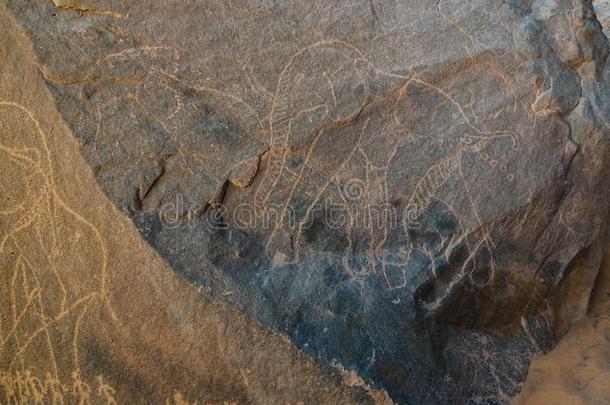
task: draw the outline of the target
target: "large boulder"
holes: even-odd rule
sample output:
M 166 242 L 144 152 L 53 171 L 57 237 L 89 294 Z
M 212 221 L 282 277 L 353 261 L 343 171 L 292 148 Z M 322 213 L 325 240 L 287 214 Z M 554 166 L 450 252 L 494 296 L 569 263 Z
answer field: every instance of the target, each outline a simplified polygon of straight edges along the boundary
M 301 349 L 325 363 L 356 374 L 372 387 L 384 389 L 396 403 L 506 403 L 517 393 L 532 356 L 548 351 L 573 322 L 583 316 L 607 241 L 609 180 L 610 70 L 607 66 L 609 46 L 589 0 L 565 0 L 356 2 L 238 1 L 82 1 L 77 3 L 13 0 L 6 4 L 32 41 L 40 71 L 104 193 L 135 222 L 142 236 L 187 280 L 251 318 L 289 337 Z

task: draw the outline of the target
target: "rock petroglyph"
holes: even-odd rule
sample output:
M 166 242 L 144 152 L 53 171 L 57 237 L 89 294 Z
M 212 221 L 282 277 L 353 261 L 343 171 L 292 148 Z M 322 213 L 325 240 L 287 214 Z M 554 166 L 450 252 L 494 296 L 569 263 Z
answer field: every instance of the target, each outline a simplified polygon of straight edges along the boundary
M 597 245 L 607 243 L 608 211 L 609 46 L 600 21 L 604 7 L 587 0 L 443 1 L 249 2 L 236 1 L 100 2 L 62 2 L 10 0 L 5 15 L 21 27 L 34 52 L 33 75 L 43 82 L 101 191 L 128 222 L 197 296 L 223 303 L 249 321 L 287 337 L 286 344 L 360 382 L 328 395 L 363 395 L 401 403 L 507 403 L 518 393 L 532 358 L 550 350 L 572 322 L 584 314 L 603 252 Z M 47 371 L 57 380 L 68 381 L 72 377 L 53 373 L 56 349 L 54 321 L 74 324 L 65 338 L 74 342 L 70 367 L 93 394 L 115 399 L 125 394 L 123 373 L 81 372 L 84 352 L 93 365 L 106 357 L 91 355 L 96 338 L 82 343 L 81 318 L 104 317 L 121 335 L 131 328 L 116 304 L 119 280 L 109 269 L 114 255 L 107 232 L 56 186 L 60 173 L 45 142 L 56 134 L 38 123 L 43 118 L 14 97 L 2 96 L 0 154 L 11 177 L 2 200 L 0 245 L 7 264 L 6 318 L 0 326 L 11 360 L 6 371 L 20 382 L 28 369 L 42 382 Z M 186 300 L 151 284 L 156 298 L 177 321 L 172 324 L 184 341 L 176 342 L 183 366 L 170 362 L 164 369 L 181 370 L 184 382 L 193 374 L 211 388 L 218 374 L 198 374 L 189 353 L 191 323 L 208 321 L 205 315 L 185 314 Z M 167 384 L 152 393 L 172 404 L 206 399 L 191 386 Z M 260 400 L 262 390 L 247 391 L 253 377 L 241 366 L 226 372 L 238 377 L 234 399 L 216 395 L 215 400 Z M 28 359 L 28 346 L 48 345 L 48 368 L 39 369 Z M 315 372 L 310 381 L 338 381 L 336 373 Z M 560 299 L 570 287 L 580 292 L 573 305 Z M 103 395 L 94 388 L 98 375 L 109 388 Z M 224 364 L 222 347 L 211 364 Z M 86 267 L 87 280 L 78 280 L 79 266 Z M 282 391 L 282 381 L 268 384 Z M 87 246 L 86 260 L 77 256 Z

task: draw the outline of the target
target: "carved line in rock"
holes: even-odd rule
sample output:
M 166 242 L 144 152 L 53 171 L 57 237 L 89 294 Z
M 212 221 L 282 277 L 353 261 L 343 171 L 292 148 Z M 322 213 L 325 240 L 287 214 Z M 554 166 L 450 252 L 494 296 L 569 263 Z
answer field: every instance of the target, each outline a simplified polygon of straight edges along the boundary
M 470 135 L 471 139 L 486 140 L 511 136 L 514 149 L 517 144 L 517 135 L 511 132 L 481 132 L 470 122 L 461 105 L 443 90 L 414 76 L 399 75 L 381 70 L 374 66 L 359 49 L 343 41 L 332 40 L 319 42 L 307 47 L 293 55 L 280 74 L 269 118 L 269 142 L 267 170 L 255 193 L 255 207 L 262 209 L 277 185 L 278 180 L 283 171 L 287 171 L 296 179 L 266 247 L 268 251 L 276 233 L 281 227 L 286 216 L 289 200 L 302 178 L 309 154 L 300 173 L 294 173 L 284 166 L 290 144 L 290 133 L 292 120 L 304 113 L 324 109 L 324 117 L 335 123 L 354 119 L 369 101 L 368 84 L 358 69 L 358 63 L 362 63 L 381 75 L 403 80 L 403 90 L 411 83 L 417 83 L 439 93 L 455 106 L 476 135 Z M 316 56 L 316 52 L 335 53 L 352 65 L 354 78 L 362 82 L 367 89 L 366 94 L 356 108 L 341 116 L 333 115 L 334 110 L 341 107 L 331 80 L 325 70 L 320 73 L 329 86 L 328 99 L 318 105 L 298 109 L 293 105 L 294 89 L 305 77 L 304 73 L 299 71 L 300 63 L 309 56 Z M 134 97 L 136 103 L 142 111 L 167 132 L 178 147 L 178 151 L 187 168 L 192 172 L 184 156 L 183 148 L 167 123 L 182 107 L 180 96 L 165 81 L 170 80 L 183 81 L 175 76 L 175 68 L 167 71 L 143 62 L 149 72 L 142 80 Z M 410 197 L 408 215 L 413 217 L 411 227 L 416 224 L 415 219 L 429 204 L 438 188 L 445 181 L 451 170 L 460 165 L 461 151 L 449 159 L 432 166 L 428 174 L 421 179 Z M 402 265 L 386 259 L 385 254 L 378 254 L 387 235 L 387 229 L 383 227 L 381 241 L 371 229 L 370 244 L 367 253 L 368 268 L 363 270 L 352 269 L 347 261 L 342 260 L 346 271 L 355 277 L 375 273 L 377 256 L 382 256 L 381 268 L 390 289 L 406 287 L 405 265 L 410 253 L 405 254 Z M 177 107 L 168 117 L 158 117 L 139 100 L 139 93 L 147 82 L 152 80 L 173 91 Z M 171 60 L 176 62 L 180 59 L 176 50 L 164 47 L 132 48 L 106 56 L 95 62 L 88 73 L 78 81 L 85 82 L 95 79 L 96 74 L 104 74 L 104 64 L 114 59 L 140 59 L 158 52 L 170 52 Z M 215 93 L 246 106 L 256 116 L 259 127 L 264 128 L 254 109 L 238 97 L 230 95 L 213 88 L 196 86 L 198 90 Z M 397 286 L 391 284 L 387 273 L 389 267 L 402 273 L 402 282 Z M 303 224 L 311 211 L 311 206 L 299 224 L 295 244 L 299 244 Z M 331 182 L 337 182 L 335 176 L 317 192 L 315 203 Z M 386 173 L 378 179 L 386 188 L 380 195 L 387 195 L 387 167 Z M 319 137 L 323 135 L 321 130 L 314 137 L 309 150 L 310 155 Z M 350 209 L 349 216 L 353 221 L 354 210 Z M 367 177 L 373 172 L 367 166 Z M 366 155 L 358 145 L 358 153 Z M 387 204 L 387 198 L 379 198 L 382 202 Z M 350 248 L 353 252 L 353 244 L 350 236 Z M 200 156 L 195 156 L 196 160 L 205 159 Z M 395 113 L 395 120 L 399 125 L 399 120 Z
M 101 57 L 90 65 L 82 75 L 66 80 L 56 78 L 43 66 L 37 65 L 45 79 L 55 84 L 64 85 L 92 83 L 96 81 L 106 79 L 135 86 L 135 91 L 121 96 L 114 95 L 110 103 L 121 102 L 120 97 L 125 97 L 130 100 L 129 109 L 137 116 L 143 116 L 161 128 L 175 147 L 175 152 L 171 152 L 163 158 L 171 157 L 173 153 L 177 154 L 188 173 L 195 176 L 195 168 L 189 163 L 190 159 L 196 162 L 197 169 L 219 182 L 219 190 L 227 180 L 203 169 L 209 157 L 200 151 L 192 149 L 185 145 L 180 135 L 181 131 L 179 113 L 186 108 L 183 95 L 176 89 L 176 85 L 198 92 L 211 94 L 231 106 L 240 106 L 238 111 L 242 118 L 249 119 L 254 118 L 259 131 L 266 132 L 265 127 L 257 111 L 248 103 L 238 96 L 209 85 L 203 80 L 186 80 L 178 76 L 180 54 L 175 48 L 164 46 L 147 46 L 138 48 L 129 48 Z M 174 100 L 174 108 L 163 116 L 149 107 L 152 105 L 147 99 L 147 92 L 151 87 L 162 88 L 170 92 Z M 117 74 L 117 66 L 124 63 L 136 68 L 133 76 L 123 77 Z M 93 138 L 97 136 L 105 119 L 97 105 L 96 108 L 97 126 Z M 150 192 L 151 187 L 140 193 L 140 199 Z M 161 171 L 158 178 L 153 181 L 150 186 L 154 185 L 165 172 Z M 255 133 L 246 133 L 261 143 Z
M 356 118 L 369 101 L 368 83 L 357 67 L 360 62 L 381 75 L 402 80 L 402 90 L 412 83 L 426 87 L 440 94 L 456 107 L 475 135 L 470 134 L 465 138 L 472 142 L 509 137 L 513 140 L 513 148 L 517 147 L 518 135 L 509 131 L 482 132 L 468 118 L 461 105 L 442 89 L 413 75 L 400 75 L 383 71 L 370 62 L 359 49 L 343 41 L 331 40 L 316 43 L 303 49 L 292 56 L 280 74 L 269 118 L 269 143 L 267 168 L 255 194 L 255 207 L 262 210 L 270 195 L 275 189 L 282 172 L 287 171 L 296 179 L 277 223 L 267 244 L 268 249 L 286 217 L 289 202 L 303 176 L 303 171 L 317 141 L 323 134 L 323 130 L 318 131 L 310 142 L 310 150 L 300 173 L 294 173 L 285 167 L 286 157 L 290 149 L 290 135 L 292 121 L 304 113 L 323 108 L 324 114 L 322 118 L 334 123 L 347 122 Z M 332 113 L 342 105 L 338 99 L 332 81 L 324 69 L 320 75 L 327 81 L 329 98 L 320 104 L 303 108 L 294 104 L 295 88 L 306 76 L 299 70 L 301 61 L 308 57 L 317 56 L 316 52 L 338 54 L 340 58 L 352 64 L 352 75 L 368 89 L 358 106 L 341 116 Z M 405 229 L 417 226 L 416 218 L 429 204 L 439 187 L 445 182 L 452 171 L 459 167 L 464 146 L 459 151 L 445 161 L 432 165 L 426 174 L 421 178 L 409 199 Z M 176 109 L 165 119 L 156 116 L 139 99 L 138 94 L 149 78 L 143 78 L 134 97 L 138 106 L 167 132 L 176 141 L 171 128 L 166 124 L 182 107 L 180 96 L 167 84 L 166 80 L 183 81 L 175 76 L 175 71 L 162 71 L 152 65 L 144 63 L 155 81 L 171 90 L 176 100 Z M 148 47 L 139 49 L 129 49 L 100 58 L 80 81 L 95 80 L 95 74 L 105 63 L 114 59 L 144 58 L 150 53 L 170 51 L 173 62 L 180 60 L 176 50 L 163 47 Z M 379 239 L 371 229 L 368 253 L 369 270 L 355 270 L 346 265 L 346 271 L 354 276 L 375 273 L 375 262 L 388 230 L 382 227 L 383 238 Z M 265 129 L 254 109 L 238 97 L 204 86 L 200 91 L 215 92 L 236 102 L 244 104 L 256 117 L 260 128 Z M 403 281 L 399 286 L 388 285 L 391 289 L 405 287 L 404 267 L 383 257 L 381 261 L 382 272 L 388 281 L 387 266 L 400 267 Z M 296 240 L 298 246 L 303 225 L 311 211 L 311 206 L 298 225 Z M 339 171 L 317 193 L 314 205 L 331 182 L 336 182 Z M 386 187 L 379 195 L 387 195 L 387 166 L 386 173 L 377 179 Z M 350 154 L 350 159 L 356 151 L 366 157 L 362 147 L 358 145 Z M 490 248 L 489 235 L 485 235 L 484 246 Z M 179 144 L 178 151 L 184 161 L 183 148 Z M 374 172 L 367 167 L 367 177 Z M 474 200 L 469 196 L 475 212 Z M 349 216 L 353 220 L 353 208 Z M 350 237 L 350 249 L 354 249 Z M 386 204 L 388 199 L 379 198 Z M 481 247 L 478 243 L 474 253 Z M 341 168 L 348 162 L 346 158 Z M 399 122 L 395 111 L 395 120 Z
M 29 368 L 22 371 L 8 372 L 0 372 L 0 392 L 2 392 L 7 404 L 29 404 L 40 405 L 48 403 L 53 404 L 62 404 L 66 403 L 83 404 L 90 404 L 93 398 L 107 405 L 117 405 L 115 397 L 116 391 L 107 383 L 101 375 L 96 376 L 95 381 L 91 382 L 84 381 L 80 374 L 76 371 L 72 372 L 70 381 L 63 381 L 47 372 L 43 377 L 33 372 Z
M 412 76 L 399 75 L 381 70 L 371 63 L 359 49 L 345 42 L 337 40 L 329 40 L 316 43 L 303 49 L 292 56 L 280 74 L 269 118 L 269 142 L 267 170 L 255 193 L 255 207 L 262 209 L 273 191 L 282 172 L 287 171 L 297 179 L 291 190 L 291 197 L 303 176 L 303 170 L 299 173 L 294 173 L 285 167 L 286 157 L 289 151 L 291 122 L 302 114 L 320 109 L 324 109 L 324 117 L 335 123 L 355 119 L 369 101 L 368 84 L 358 68 L 358 64 L 362 63 L 381 75 L 403 80 L 403 90 L 411 83 L 417 83 L 439 93 L 457 107 L 461 115 L 476 135 L 469 135 L 473 139 L 486 140 L 505 137 L 512 137 L 514 149 L 517 144 L 517 135 L 511 132 L 482 132 L 471 123 L 460 104 L 444 91 L 438 87 Z M 335 53 L 352 65 L 353 75 L 357 81 L 361 81 L 367 89 L 366 94 L 355 108 L 342 116 L 333 115 L 334 110 L 341 107 L 341 103 L 337 99 L 332 81 L 325 70 L 320 73 L 329 86 L 329 98 L 322 103 L 308 108 L 299 108 L 293 105 L 294 89 L 305 77 L 304 73 L 299 71 L 300 63 L 309 56 L 316 56 L 316 52 Z M 184 156 L 184 149 L 167 123 L 182 107 L 181 97 L 167 84 L 167 80 L 183 81 L 175 76 L 175 68 L 165 71 L 147 63 L 142 63 L 149 72 L 138 86 L 134 99 L 141 110 L 168 133 L 178 147 L 178 151 L 187 168 L 192 172 Z M 416 217 L 430 202 L 436 189 L 444 182 L 442 176 L 443 168 L 447 175 L 460 161 L 461 153 L 456 153 L 454 158 L 431 167 L 429 175 L 422 178 L 410 198 L 409 204 L 413 209 L 408 211 L 409 215 Z M 139 100 L 139 94 L 145 84 L 152 80 L 174 92 L 177 108 L 167 117 L 158 117 Z M 84 82 L 96 80 L 96 74 L 104 76 L 104 64 L 115 59 L 140 59 L 159 52 L 170 52 L 171 60 L 176 62 L 180 59 L 176 49 L 164 47 L 146 47 L 129 49 L 103 57 L 96 61 L 85 76 L 72 82 Z M 382 245 L 372 232 L 368 254 L 369 270 L 355 270 L 346 265 L 346 270 L 354 276 L 375 273 L 375 255 Z M 195 86 L 197 90 L 215 93 L 242 104 L 255 115 L 260 128 L 265 129 L 254 109 L 240 98 L 206 86 Z M 288 198 L 267 245 L 268 250 L 277 231 L 281 228 L 287 212 Z M 298 245 L 303 224 L 312 209 L 308 209 L 308 213 L 299 223 L 296 240 Z M 397 266 L 384 258 L 381 260 L 384 276 L 389 280 L 386 273 L 387 265 Z M 309 151 L 310 155 L 319 137 L 323 135 L 321 130 L 314 137 Z M 317 192 L 316 202 L 328 186 L 329 182 Z M 379 179 L 383 184 L 387 184 L 387 165 L 386 174 Z M 403 273 L 401 286 L 406 286 L 406 279 Z M 387 235 L 387 229 L 383 228 L 383 238 Z M 193 156 L 198 160 L 205 159 L 201 156 Z M 362 148 L 358 146 L 359 153 L 363 153 Z M 336 176 L 330 180 L 336 183 Z M 387 189 L 380 193 L 387 195 Z M 395 113 L 395 119 L 399 124 L 399 120 Z M 367 177 L 371 173 L 367 167 Z M 379 199 L 387 204 L 387 199 Z M 352 242 L 350 237 L 350 249 L 352 249 Z M 308 163 L 309 155 L 303 167 Z M 41 69 L 48 77 L 48 72 Z M 350 212 L 350 220 L 354 216 Z M 404 274 L 404 267 L 400 269 Z M 395 288 L 388 283 L 388 287 Z
M 512 139 L 512 148 L 517 149 L 520 136 L 512 131 L 483 132 L 471 122 L 460 104 L 442 89 L 413 75 L 400 75 L 381 70 L 368 60 L 359 49 L 343 41 L 331 40 L 316 43 L 303 49 L 292 56 L 280 74 L 269 120 L 270 135 L 267 167 L 255 195 L 254 204 L 259 211 L 264 209 L 270 196 L 274 191 L 283 172 L 287 171 L 293 179 L 293 183 L 278 220 L 266 245 L 266 250 L 269 255 L 276 236 L 281 229 L 288 214 L 290 201 L 303 178 L 303 174 L 315 146 L 325 130 L 320 129 L 310 138 L 308 151 L 299 173 L 294 172 L 285 167 L 286 158 L 290 151 L 292 122 L 304 111 L 322 108 L 325 112 L 315 128 L 321 128 L 330 124 L 349 124 L 370 102 L 368 84 L 358 68 L 359 62 L 383 76 L 399 79 L 403 82 L 398 91 L 402 93 L 412 82 L 436 92 L 456 107 L 472 133 L 465 134 L 460 145 L 454 154 L 445 160 L 431 165 L 425 175 L 420 179 L 408 200 L 407 215 L 404 224 L 405 231 L 418 226 L 417 219 L 434 198 L 440 200 L 436 194 L 441 185 L 454 173 L 459 173 L 474 214 L 484 234 L 482 241 L 475 243 L 464 268 L 473 262 L 478 251 L 483 248 L 491 250 L 493 243 L 477 212 L 477 208 L 461 169 L 461 161 L 464 151 L 469 150 L 478 153 L 482 145 L 489 140 L 507 138 Z M 319 56 L 320 53 L 337 53 L 352 64 L 356 80 L 365 81 L 366 93 L 355 107 L 341 116 L 333 116 L 333 112 L 342 106 L 337 99 L 332 81 L 327 77 L 327 71 L 333 66 L 327 66 L 325 59 L 319 65 L 322 69 L 311 74 L 324 77 L 328 83 L 330 97 L 319 105 L 306 108 L 294 105 L 296 83 L 304 79 L 305 74 L 299 70 L 302 65 L 307 66 L 307 58 Z M 406 287 L 405 265 L 411 252 L 406 253 L 400 263 L 389 261 L 379 253 L 388 231 L 383 225 L 382 238 L 376 238 L 372 229 L 367 257 L 369 269 L 361 270 L 352 269 L 344 256 L 342 262 L 347 272 L 354 276 L 360 276 L 375 273 L 376 256 L 382 256 L 381 263 L 382 271 L 390 289 Z M 358 152 L 368 161 L 366 169 L 367 185 L 372 185 L 370 174 L 376 170 L 383 173 L 376 181 L 383 185 L 379 196 L 387 195 L 387 166 L 371 170 L 370 163 L 360 143 L 367 124 L 354 143 L 354 147 L 330 179 L 318 189 L 312 203 L 299 223 L 294 240 L 296 261 L 300 260 L 298 248 L 302 226 L 307 220 L 313 208 L 332 182 L 339 187 L 337 180 L 338 175 L 349 160 Z M 387 273 L 388 265 L 397 266 L 402 273 L 403 282 L 398 285 L 391 285 Z M 370 196 L 367 209 L 374 200 L 387 204 L 387 199 Z M 486 284 L 493 280 L 494 266 L 492 259 L 490 274 Z M 347 207 L 351 222 L 354 210 Z M 395 112 L 394 117 L 398 127 L 401 123 Z M 349 237 L 350 248 L 346 254 L 353 250 L 352 241 Z M 334 63 L 339 58 L 331 58 Z M 390 158 L 396 154 L 395 148 Z
M 71 317 L 74 324 L 70 339 L 73 367 L 76 378 L 80 376 L 78 347 L 79 327 L 91 304 L 97 302 L 105 308 L 113 320 L 118 320 L 109 300 L 106 284 L 108 259 L 106 246 L 98 229 L 64 202 L 57 189 L 46 137 L 39 123 L 28 109 L 14 102 L 0 100 L 0 119 L 9 117 L 12 121 L 8 128 L 26 128 L 28 138 L 13 139 L 9 133 L 2 134 L 0 153 L 5 155 L 7 164 L 17 165 L 23 177 L 22 185 L 26 188 L 26 196 L 18 208 L 1 212 L 2 224 L 0 239 L 0 251 L 15 258 L 9 283 L 5 287 L 9 302 L 8 325 L 0 325 L 0 351 L 4 351 L 7 361 L 7 371 L 15 371 L 20 366 L 24 370 L 29 367 L 23 361 L 30 347 L 38 337 L 43 336 L 47 347 L 48 369 L 39 371 L 52 373 L 52 379 L 58 380 L 57 347 L 52 341 L 53 329 L 59 327 Z M 76 224 L 92 234 L 99 260 L 96 275 L 88 274 L 98 279 L 97 285 L 79 296 L 67 284 L 67 278 L 77 276 L 71 273 L 73 263 L 60 263 L 66 252 L 61 247 L 62 238 L 68 238 L 67 234 L 58 234 L 60 215 L 66 215 Z M 60 295 L 62 299 L 58 306 L 52 304 L 53 297 Z M 50 277 L 55 281 L 49 286 L 42 283 Z M 76 230 L 72 236 L 77 240 L 83 236 Z M 10 243 L 13 248 L 11 253 L 7 248 Z

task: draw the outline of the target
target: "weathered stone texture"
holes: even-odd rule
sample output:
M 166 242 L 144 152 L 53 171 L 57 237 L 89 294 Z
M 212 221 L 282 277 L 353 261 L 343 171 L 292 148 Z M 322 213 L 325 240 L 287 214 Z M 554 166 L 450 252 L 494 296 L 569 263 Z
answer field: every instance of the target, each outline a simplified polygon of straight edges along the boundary
M 103 1 L 71 3 L 12 0 L 6 6 L 27 33 L 36 54 L 37 67 L 103 192 L 135 225 L 143 238 L 186 280 L 259 323 L 289 337 L 296 346 L 323 363 L 356 375 L 374 389 L 383 390 L 397 403 L 507 403 L 517 393 L 532 356 L 546 352 L 576 319 L 583 317 L 607 242 L 609 181 L 610 73 L 607 63 L 609 46 L 589 0 L 314 1 Z M 190 325 L 186 315 L 179 324 Z

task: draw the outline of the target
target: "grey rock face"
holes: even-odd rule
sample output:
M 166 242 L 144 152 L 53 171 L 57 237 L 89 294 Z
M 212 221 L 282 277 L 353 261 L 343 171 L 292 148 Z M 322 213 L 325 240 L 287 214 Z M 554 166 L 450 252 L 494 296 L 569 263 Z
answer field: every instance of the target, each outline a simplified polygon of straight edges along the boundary
M 46 2 L 13 0 L 7 5 L 31 37 L 43 74 L 65 120 L 82 143 L 82 152 L 108 197 L 134 220 L 143 236 L 184 277 L 258 321 L 285 334 L 309 354 L 356 372 L 374 387 L 385 389 L 397 403 L 504 403 L 517 393 L 532 355 L 549 350 L 571 322 L 582 315 L 601 259 L 608 216 L 610 72 L 607 67 L 608 45 L 589 1 L 575 0 L 350 2 L 196 2 L 100 1 L 62 8 Z
M 610 2 L 606 0 L 599 0 L 594 2 L 594 8 L 596 12 L 598 19 L 602 25 L 604 32 L 607 36 L 609 35 L 610 19 Z

